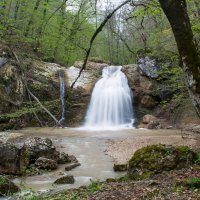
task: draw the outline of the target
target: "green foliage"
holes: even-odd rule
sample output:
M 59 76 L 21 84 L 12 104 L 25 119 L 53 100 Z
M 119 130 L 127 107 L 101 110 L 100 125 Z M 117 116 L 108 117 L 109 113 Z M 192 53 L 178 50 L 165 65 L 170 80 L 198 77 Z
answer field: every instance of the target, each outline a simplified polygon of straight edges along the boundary
M 91 182 L 87 189 L 88 193 L 92 194 L 96 192 L 97 191 L 99 191 L 103 189 L 104 187 L 104 183 L 99 181 L 100 180 L 94 180 L 96 181 L 90 180 Z
M 191 188 L 200 188 L 200 178 L 191 178 L 187 181 L 187 185 Z
M 0 176 L 0 185 L 2 185 L 6 183 L 7 182 L 5 178 L 2 176 Z
M 1 115 L 0 114 L 0 119 L 9 119 L 18 118 L 26 114 L 31 114 L 31 113 L 43 111 L 40 105 L 37 103 L 33 105 L 31 103 L 27 103 L 23 105 L 21 109 L 17 110 L 16 111 L 12 113 L 8 113 Z M 56 102 L 60 100 L 54 100 L 56 101 L 51 101 L 43 102 L 44 106 L 50 109 L 50 108 L 54 107 Z

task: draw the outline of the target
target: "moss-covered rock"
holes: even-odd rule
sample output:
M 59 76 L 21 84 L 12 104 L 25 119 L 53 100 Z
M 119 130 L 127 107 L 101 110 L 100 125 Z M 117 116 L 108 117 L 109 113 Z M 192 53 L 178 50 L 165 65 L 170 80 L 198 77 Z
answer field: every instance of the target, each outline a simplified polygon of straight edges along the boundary
M 20 190 L 15 184 L 5 177 L 1 175 L 0 176 L 0 196 L 6 196 L 6 195 L 18 192 Z
M 187 167 L 194 163 L 197 157 L 196 153 L 193 152 L 189 147 L 185 146 L 177 146 L 165 145 L 159 144 L 161 145 L 153 145 L 142 148 L 136 151 L 132 158 L 130 160 L 128 164 L 128 176 L 132 179 L 143 179 L 148 178 L 153 175 L 157 173 L 159 173 L 163 171 L 167 171 L 175 169 L 179 169 Z
M 74 176 L 70 175 L 65 175 L 67 176 L 64 176 L 58 179 L 53 183 L 55 184 L 73 184 L 75 181 Z

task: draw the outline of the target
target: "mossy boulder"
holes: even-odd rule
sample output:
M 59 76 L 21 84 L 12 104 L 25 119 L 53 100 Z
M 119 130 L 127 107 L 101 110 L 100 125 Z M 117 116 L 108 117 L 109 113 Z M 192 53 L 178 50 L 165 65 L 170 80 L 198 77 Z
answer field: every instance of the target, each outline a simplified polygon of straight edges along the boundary
M 185 146 L 178 146 L 164 145 L 160 144 L 158 145 L 153 145 L 142 148 L 136 151 L 132 158 L 129 160 L 128 167 L 128 175 L 131 179 L 135 179 L 135 180 L 148 178 L 153 175 L 159 173 L 163 171 L 169 171 L 169 170 L 185 168 L 195 163 L 195 161 L 197 158 L 197 154 L 192 151 L 189 147 Z
M 64 176 L 60 178 L 59 178 L 53 183 L 56 184 L 74 184 L 75 181 L 74 176 L 70 175 L 65 175 L 67 176 Z

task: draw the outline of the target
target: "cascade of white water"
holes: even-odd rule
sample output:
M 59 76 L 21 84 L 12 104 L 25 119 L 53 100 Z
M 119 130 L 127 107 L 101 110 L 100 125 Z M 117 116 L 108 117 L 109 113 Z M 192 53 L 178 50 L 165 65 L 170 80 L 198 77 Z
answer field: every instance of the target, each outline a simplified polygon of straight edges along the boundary
M 132 92 L 128 85 L 127 79 L 125 75 L 121 70 L 122 66 L 109 66 L 104 68 L 102 74 L 102 78 L 96 83 L 92 93 L 91 100 L 86 114 L 84 127 L 91 127 L 103 129 L 121 126 L 124 127 L 132 127 L 134 122 L 133 110 L 132 105 Z
M 65 95 L 65 85 L 64 76 L 64 72 L 63 70 L 59 70 L 59 74 L 60 88 L 60 93 L 61 107 L 62 111 L 61 116 L 61 118 L 59 122 L 62 123 L 65 119 L 65 99 L 64 101 Z

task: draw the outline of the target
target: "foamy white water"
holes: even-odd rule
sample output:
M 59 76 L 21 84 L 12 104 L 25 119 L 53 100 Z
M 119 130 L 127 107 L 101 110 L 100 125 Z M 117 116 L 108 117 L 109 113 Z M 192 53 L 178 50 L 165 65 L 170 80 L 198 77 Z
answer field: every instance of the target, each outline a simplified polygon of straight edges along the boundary
M 118 128 L 122 128 L 133 127 L 134 119 L 132 103 L 132 92 L 128 85 L 128 81 L 125 75 L 121 70 L 122 66 L 109 66 L 104 68 L 102 74 L 102 78 L 96 83 L 94 88 L 92 94 L 89 106 L 86 114 L 84 128 L 93 129 L 106 129 L 110 130 Z

